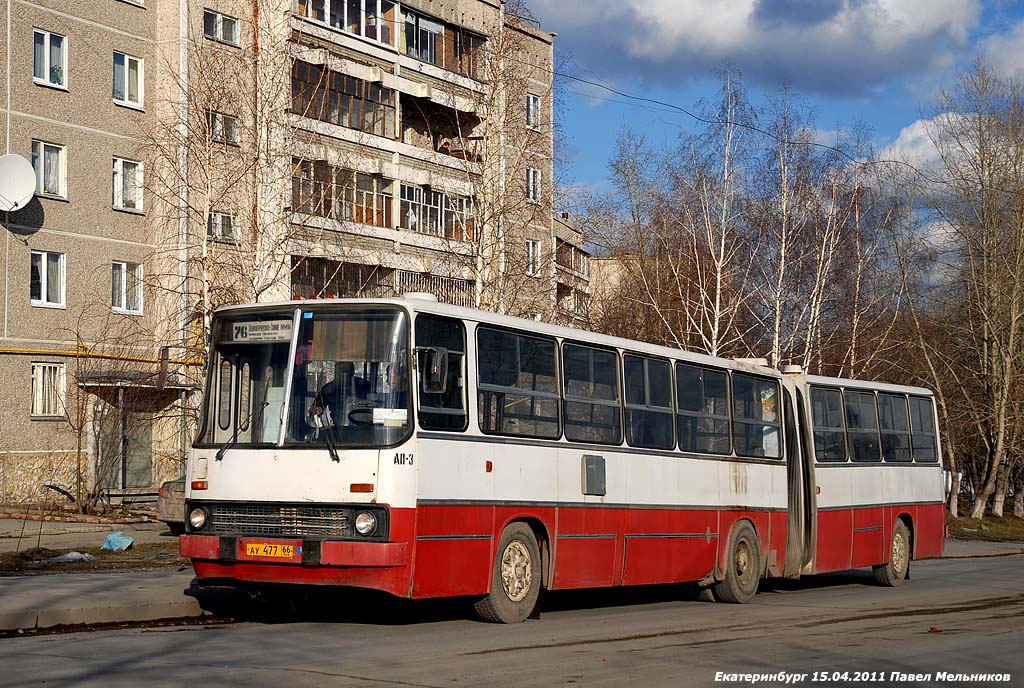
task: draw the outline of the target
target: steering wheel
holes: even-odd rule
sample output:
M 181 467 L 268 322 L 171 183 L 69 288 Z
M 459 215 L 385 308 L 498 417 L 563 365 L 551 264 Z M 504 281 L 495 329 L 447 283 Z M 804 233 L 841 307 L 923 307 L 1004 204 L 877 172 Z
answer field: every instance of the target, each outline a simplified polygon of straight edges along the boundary
M 357 426 L 368 426 L 373 424 L 373 408 L 366 406 L 352 408 L 348 413 L 347 418 L 350 423 Z

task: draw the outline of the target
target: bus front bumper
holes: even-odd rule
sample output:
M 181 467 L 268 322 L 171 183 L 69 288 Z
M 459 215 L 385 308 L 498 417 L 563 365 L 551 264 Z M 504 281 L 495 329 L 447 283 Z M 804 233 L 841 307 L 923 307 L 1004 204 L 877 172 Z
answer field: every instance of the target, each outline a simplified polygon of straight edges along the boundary
M 409 557 L 407 543 L 312 540 L 299 538 L 218 536 L 214 535 L 183 535 L 178 539 L 181 556 L 194 560 L 213 561 L 224 563 L 231 562 L 256 564 L 386 568 L 400 567 L 408 564 Z M 251 554 L 251 546 L 257 546 L 253 552 L 272 551 L 273 555 Z M 279 549 L 267 550 L 262 548 L 266 545 L 275 546 Z

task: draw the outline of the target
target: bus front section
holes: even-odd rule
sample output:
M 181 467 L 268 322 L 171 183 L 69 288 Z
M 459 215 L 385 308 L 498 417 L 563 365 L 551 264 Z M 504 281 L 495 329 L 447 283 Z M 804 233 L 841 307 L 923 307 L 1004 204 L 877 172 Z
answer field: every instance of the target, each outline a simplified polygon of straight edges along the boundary
M 191 559 L 199 583 L 243 585 L 277 583 L 359 586 L 409 596 L 409 562 L 414 525 L 415 485 L 410 374 L 409 315 L 397 306 L 306 305 L 269 308 L 238 307 L 219 311 L 213 322 L 202 421 L 189 458 L 186 482 L 186 534 L 180 538 L 181 554 Z

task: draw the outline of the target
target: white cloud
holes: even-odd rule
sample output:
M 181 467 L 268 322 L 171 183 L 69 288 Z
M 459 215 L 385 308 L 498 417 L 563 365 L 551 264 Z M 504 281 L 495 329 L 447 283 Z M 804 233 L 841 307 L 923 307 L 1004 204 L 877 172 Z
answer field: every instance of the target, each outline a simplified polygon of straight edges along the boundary
M 1024 20 L 1015 24 L 1007 33 L 990 36 L 980 44 L 980 51 L 992 65 L 1000 72 L 1008 76 L 1024 76 Z
M 786 81 L 801 89 L 831 93 L 862 93 L 898 75 L 941 67 L 949 63 L 951 52 L 966 43 L 980 13 L 977 0 L 575 0 L 532 0 L 531 4 L 546 29 L 560 32 L 558 43 L 593 68 L 622 73 L 682 78 L 696 75 L 707 76 L 709 70 L 729 59 L 755 80 L 775 84 Z

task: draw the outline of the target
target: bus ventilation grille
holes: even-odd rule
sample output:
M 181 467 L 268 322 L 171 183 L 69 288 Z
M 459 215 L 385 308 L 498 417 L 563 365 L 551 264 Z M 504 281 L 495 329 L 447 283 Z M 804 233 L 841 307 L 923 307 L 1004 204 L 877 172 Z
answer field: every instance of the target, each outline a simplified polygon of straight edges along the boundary
M 350 510 L 345 508 L 262 504 L 215 504 L 210 506 L 212 531 L 220 533 L 263 535 L 309 536 L 348 536 L 352 534 L 349 525 L 351 518 Z

